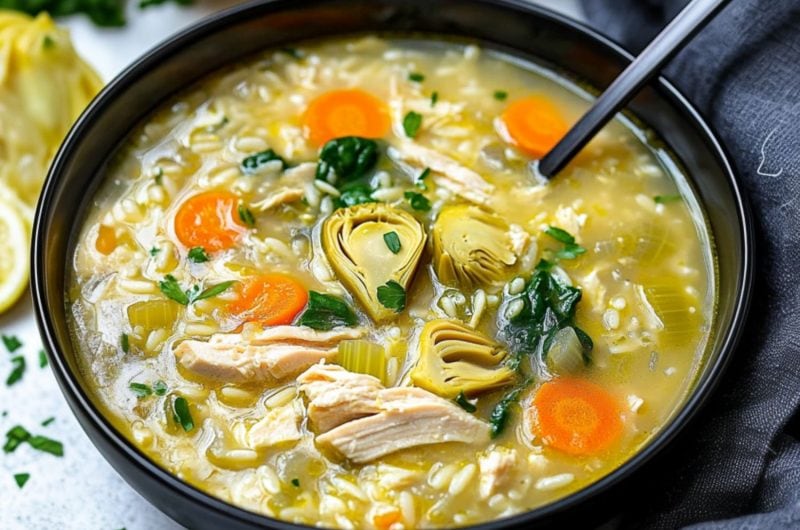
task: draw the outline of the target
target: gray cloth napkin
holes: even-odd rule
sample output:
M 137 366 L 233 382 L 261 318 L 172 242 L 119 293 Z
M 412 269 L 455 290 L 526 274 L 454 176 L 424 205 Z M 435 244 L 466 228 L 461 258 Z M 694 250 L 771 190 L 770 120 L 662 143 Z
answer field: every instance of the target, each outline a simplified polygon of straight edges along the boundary
M 704 114 L 726 145 L 749 195 L 757 226 L 757 275 L 754 303 L 743 340 L 714 398 L 653 476 L 636 507 L 622 518 L 626 527 L 673 528 L 690 525 L 708 529 L 800 528 L 800 287 L 800 69 L 800 0 L 733 0 L 670 64 L 665 74 Z M 687 0 L 582 0 L 590 23 L 636 53 L 683 7 Z

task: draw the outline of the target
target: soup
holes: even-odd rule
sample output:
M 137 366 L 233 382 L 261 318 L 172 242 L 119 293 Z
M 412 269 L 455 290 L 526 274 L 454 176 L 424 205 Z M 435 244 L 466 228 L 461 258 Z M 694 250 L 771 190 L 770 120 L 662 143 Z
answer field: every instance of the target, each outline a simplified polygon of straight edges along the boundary
M 680 408 L 703 361 L 715 300 L 712 248 L 700 210 L 679 170 L 642 130 L 623 117 L 608 126 L 561 175 L 545 184 L 530 167 L 586 108 L 589 95 L 560 75 L 492 51 L 459 42 L 361 37 L 268 52 L 206 78 L 151 115 L 119 150 L 75 240 L 68 295 L 74 339 L 90 389 L 109 420 L 146 455 L 182 480 L 237 506 L 283 520 L 326 527 L 391 529 L 463 526 L 509 516 L 553 502 L 598 480 L 635 454 Z

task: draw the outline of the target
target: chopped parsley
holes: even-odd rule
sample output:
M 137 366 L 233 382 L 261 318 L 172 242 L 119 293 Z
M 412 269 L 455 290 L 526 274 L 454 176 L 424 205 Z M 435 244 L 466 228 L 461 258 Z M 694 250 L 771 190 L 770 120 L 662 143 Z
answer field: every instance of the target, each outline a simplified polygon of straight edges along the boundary
M 44 368 L 48 366 L 48 358 L 45 351 L 43 350 L 39 350 L 38 354 L 39 358 L 39 366 L 40 368 Z
M 667 203 L 677 202 L 682 200 L 682 196 L 678 194 L 672 195 L 656 195 L 653 199 L 656 204 L 669 204 Z
M 187 254 L 188 259 L 194 263 L 203 263 L 209 261 L 210 258 L 203 247 L 194 247 L 188 251 L 188 256 Z
M 177 397 L 173 403 L 173 419 L 175 423 L 181 426 L 185 432 L 189 432 L 193 430 L 195 426 L 189 407 L 188 401 L 183 397 Z
M 156 247 L 152 247 L 149 251 L 150 256 L 154 257 L 159 253 L 161 249 Z
M 405 116 L 402 123 L 404 131 L 407 137 L 411 138 L 415 138 L 418 133 L 422 123 L 422 116 L 418 113 L 413 111 L 409 111 Z
M 430 201 L 423 195 L 419 193 L 411 191 L 405 191 L 404 196 L 408 201 L 413 210 L 420 211 L 430 211 L 431 207 Z
M 13 366 L 11 372 L 8 377 L 6 381 L 6 386 L 11 386 L 21 380 L 24 374 L 26 367 L 25 357 L 21 356 L 13 356 L 11 360 Z
M 421 73 L 417 72 L 411 72 L 408 77 L 409 80 L 413 82 L 420 83 L 424 81 L 425 79 L 425 75 Z
M 431 107 L 435 106 L 438 101 L 439 97 L 439 93 L 436 91 L 434 91 L 431 96 Z
M 218 295 L 225 291 L 233 285 L 236 281 L 226 281 L 201 291 L 199 285 L 195 285 L 185 291 L 174 276 L 167 274 L 163 280 L 159 282 L 159 288 L 166 297 L 183 305 L 187 306 L 193 302 L 213 297 Z
M 352 326 L 357 323 L 357 317 L 353 311 L 344 300 L 336 296 L 313 291 L 309 291 L 309 298 L 306 308 L 303 313 L 296 322 L 297 325 L 310 327 L 317 330 L 326 331 L 338 326 Z
M 238 215 L 240 219 L 246 226 L 251 227 L 255 227 L 255 218 L 253 214 L 247 207 L 242 204 L 238 205 Z
M 394 231 L 384 233 L 383 238 L 385 243 L 388 249 L 394 254 L 398 254 L 401 249 L 401 243 L 398 234 Z
M 48 426 L 54 422 L 55 420 L 55 418 L 54 417 L 50 417 L 42 421 L 40 425 L 44 427 Z
M 291 481 L 291 483 L 294 487 L 299 488 L 300 486 L 300 482 L 298 478 L 293 478 Z
M 18 447 L 24 443 L 28 443 L 33 448 L 40 451 L 49 453 L 59 457 L 63 456 L 63 444 L 60 442 L 41 435 L 33 435 L 22 426 L 18 425 L 11 428 L 6 434 L 6 441 L 2 449 L 6 453 L 14 452 Z
M 14 479 L 19 489 L 22 489 L 29 479 L 31 474 L 27 473 L 17 473 L 19 474 L 14 474 Z
M 463 409 L 467 412 L 472 413 L 476 411 L 477 407 L 471 402 L 467 398 L 463 391 L 457 395 L 454 401 Z
M 168 388 L 166 384 L 163 380 L 157 380 L 153 385 L 153 392 L 158 396 L 163 396 L 167 393 Z
M 499 101 L 503 101 L 507 99 L 508 95 L 509 94 L 505 91 L 501 90 L 496 90 L 493 94 L 494 99 Z
M 405 308 L 406 302 L 406 293 L 404 288 L 397 282 L 393 280 L 389 280 L 386 284 L 382 285 L 377 288 L 377 297 L 379 302 L 385 307 L 399 313 Z
M 2 335 L 2 341 L 9 353 L 13 353 L 23 345 L 21 341 L 17 337 L 12 335 L 13 336 Z
M 153 389 L 148 385 L 141 383 L 132 382 L 129 384 L 129 388 L 139 399 L 148 397 L 153 394 Z
M 126 333 L 122 333 L 120 339 L 120 346 L 123 352 L 125 353 L 129 353 L 130 349 L 130 344 L 129 337 Z
M 552 226 L 549 226 L 545 231 L 546 234 L 556 240 L 564 244 L 564 248 L 557 251 L 555 255 L 560 259 L 573 259 L 586 252 L 585 248 L 575 243 L 575 238 L 568 232 L 560 228 Z

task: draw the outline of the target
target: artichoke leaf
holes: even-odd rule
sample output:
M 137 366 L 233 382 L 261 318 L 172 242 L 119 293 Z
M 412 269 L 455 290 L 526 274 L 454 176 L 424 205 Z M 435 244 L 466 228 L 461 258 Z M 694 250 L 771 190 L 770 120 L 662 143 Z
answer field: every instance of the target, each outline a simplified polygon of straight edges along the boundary
M 377 297 L 377 288 L 391 281 L 395 281 L 407 291 L 415 272 L 425 245 L 426 235 L 420 222 L 407 212 L 383 203 L 367 203 L 337 210 L 324 222 L 321 235 L 322 247 L 337 277 L 375 322 L 386 321 L 396 316 L 396 312 L 381 305 Z M 391 232 L 397 233 L 401 246 L 396 254 L 385 244 L 384 235 Z
M 467 288 L 501 284 L 511 275 L 518 259 L 515 249 L 520 248 L 509 226 L 501 217 L 478 206 L 461 204 L 444 208 L 440 213 L 432 229 L 432 242 L 434 266 L 440 281 L 445 284 Z
M 467 396 L 472 396 L 499 388 L 513 382 L 515 378 L 515 372 L 510 368 L 502 364 L 507 353 L 500 345 L 481 333 L 471 329 L 459 322 L 446 319 L 436 319 L 426 323 L 422 330 L 419 342 L 419 359 L 410 375 L 414 384 L 444 397 L 453 399 L 463 392 Z

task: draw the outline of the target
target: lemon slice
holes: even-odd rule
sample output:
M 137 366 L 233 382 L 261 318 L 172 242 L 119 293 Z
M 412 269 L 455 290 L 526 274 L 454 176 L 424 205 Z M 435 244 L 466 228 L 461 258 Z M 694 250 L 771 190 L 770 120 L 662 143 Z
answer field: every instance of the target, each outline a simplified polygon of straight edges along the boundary
M 3 256 L 0 260 L 0 313 L 4 312 L 14 304 L 24 291 L 28 282 L 29 273 L 28 268 L 29 250 L 28 229 L 21 213 L 13 204 L 5 201 L 0 201 L 0 241 L 3 247 Z

